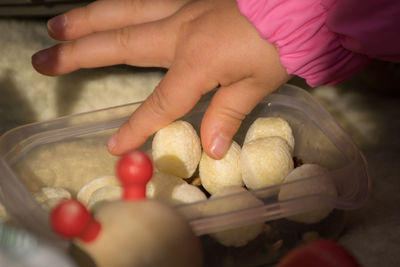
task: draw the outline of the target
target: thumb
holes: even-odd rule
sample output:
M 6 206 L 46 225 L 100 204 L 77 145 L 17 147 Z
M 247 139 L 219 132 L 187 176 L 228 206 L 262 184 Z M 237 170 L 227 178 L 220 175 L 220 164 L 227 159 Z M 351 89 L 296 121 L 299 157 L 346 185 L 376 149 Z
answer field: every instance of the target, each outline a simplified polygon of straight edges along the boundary
M 202 145 L 205 152 L 211 157 L 218 160 L 224 156 L 230 145 L 233 137 L 239 128 L 246 115 L 250 113 L 255 106 L 267 95 L 280 86 L 276 86 L 270 85 L 270 88 L 258 85 L 253 82 L 251 78 L 246 78 L 227 86 L 219 88 L 215 94 L 210 104 L 203 117 L 201 128 Z
M 203 93 L 208 90 L 215 88 L 215 84 L 208 83 L 209 87 L 200 72 L 188 68 L 187 65 L 175 63 L 169 70 L 160 83 L 153 92 L 131 116 L 128 121 L 124 123 L 110 139 L 108 143 L 108 149 L 111 154 L 116 155 L 120 155 L 125 153 L 140 146 L 153 134 L 158 130 L 166 126 L 173 121 L 189 112 L 200 99 Z

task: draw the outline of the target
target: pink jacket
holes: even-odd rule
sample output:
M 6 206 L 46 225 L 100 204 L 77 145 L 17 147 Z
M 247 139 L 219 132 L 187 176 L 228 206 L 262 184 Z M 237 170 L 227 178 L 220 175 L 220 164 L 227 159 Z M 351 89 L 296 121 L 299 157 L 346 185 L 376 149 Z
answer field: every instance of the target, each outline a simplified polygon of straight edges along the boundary
M 371 58 L 400 62 L 400 0 L 237 0 L 240 11 L 257 29 L 262 37 L 266 39 L 277 47 L 281 58 L 281 62 L 286 68 L 288 73 L 303 77 L 310 86 L 334 84 L 350 77 L 366 66 Z

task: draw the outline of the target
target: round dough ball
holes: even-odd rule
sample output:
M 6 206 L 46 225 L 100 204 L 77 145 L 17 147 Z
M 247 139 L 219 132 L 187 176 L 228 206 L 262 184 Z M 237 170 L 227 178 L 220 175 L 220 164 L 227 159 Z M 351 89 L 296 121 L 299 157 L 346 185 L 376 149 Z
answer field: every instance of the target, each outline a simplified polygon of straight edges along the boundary
M 65 189 L 61 187 L 42 187 L 39 191 L 33 192 L 33 195 L 37 202 L 42 203 L 49 199 L 56 198 L 71 198 L 71 196 L 70 192 Z
M 172 193 L 172 202 L 173 204 L 177 204 L 192 203 L 200 201 L 207 200 L 207 196 L 198 187 L 188 184 L 182 184 L 174 187 Z
M 207 197 L 204 192 L 194 185 L 185 183 L 185 184 L 178 185 L 174 187 L 172 192 L 171 201 L 170 201 L 172 205 L 191 204 L 193 205 L 185 205 L 184 207 L 180 206 L 178 210 L 185 218 L 189 219 L 203 217 L 203 210 L 206 203 Z M 196 203 L 200 201 L 202 203 Z
M 239 186 L 229 186 L 220 188 L 210 197 L 210 200 L 227 195 L 241 193 L 241 194 L 228 199 L 220 201 L 210 201 L 205 208 L 205 215 L 213 215 L 236 211 L 263 205 L 263 201 L 257 198 L 250 192 L 244 188 Z M 239 247 L 244 246 L 249 242 L 257 237 L 263 230 L 264 223 L 257 223 L 255 224 L 242 226 L 234 229 L 230 229 L 210 234 L 211 237 L 224 246 L 230 246 Z
M 201 157 L 201 148 L 200 139 L 192 125 L 185 121 L 176 121 L 161 129 L 155 134 L 152 144 L 152 155 L 154 163 L 157 169 L 162 172 L 184 178 L 188 178 L 192 176 L 196 169 Z
M 316 164 L 304 164 L 294 169 L 285 179 L 284 182 L 289 182 L 301 179 L 315 176 L 319 176 L 318 179 L 307 179 L 300 183 L 282 185 L 278 198 L 281 201 L 308 195 L 319 194 L 332 197 L 337 197 L 337 192 L 336 187 L 332 179 L 329 174 L 329 171 L 321 166 Z M 328 216 L 328 214 L 332 211 L 333 207 L 327 207 L 325 208 L 318 209 L 303 213 L 298 214 L 288 217 L 289 220 L 309 224 L 318 222 Z
M 241 147 L 237 143 L 233 141 L 227 152 L 223 158 L 219 160 L 216 160 L 210 157 L 203 151 L 199 166 L 199 173 L 202 185 L 211 195 L 218 189 L 222 187 L 234 185 L 237 186 L 242 186 L 243 183 L 240 166 L 240 155 Z
M 49 211 L 50 211 L 56 206 L 64 199 L 66 198 L 51 198 L 49 199 L 48 199 L 42 203 L 41 202 L 41 206 L 44 210 Z
M 54 207 L 62 200 L 71 198 L 71 196 L 70 192 L 65 189 L 61 187 L 42 187 L 41 189 L 35 192 L 33 192 L 33 196 L 36 200 L 42 207 L 44 209 L 48 211 L 49 211 Z
M 96 178 L 91 181 L 82 187 L 79 191 L 77 195 L 77 199 L 83 204 L 87 206 L 90 198 L 93 193 L 94 192 L 100 188 L 101 188 L 108 185 L 120 185 L 120 181 L 114 176 L 103 176 Z
M 247 143 L 242 147 L 240 158 L 240 163 L 243 181 L 248 188 L 253 189 L 257 189 L 280 184 L 289 172 L 293 169 L 294 165 L 289 145 L 285 140 L 279 137 L 267 137 L 254 140 Z
M 95 209 L 95 207 L 107 201 L 112 201 L 121 199 L 122 193 L 122 187 L 117 185 L 107 185 L 98 189 L 92 193 L 89 199 L 88 204 L 88 208 L 91 209 Z
M 282 118 L 278 117 L 262 117 L 264 118 L 259 118 L 254 121 L 247 131 L 244 143 L 247 143 L 253 140 L 260 138 L 266 137 L 277 136 L 283 138 L 287 142 L 293 152 L 295 141 L 292 130 L 288 122 Z
M 156 199 L 163 202 L 171 203 L 172 197 L 172 193 L 175 187 L 179 185 L 186 184 L 186 181 L 180 178 L 173 175 L 167 174 L 160 172 L 154 172 L 153 176 L 146 186 L 146 198 Z

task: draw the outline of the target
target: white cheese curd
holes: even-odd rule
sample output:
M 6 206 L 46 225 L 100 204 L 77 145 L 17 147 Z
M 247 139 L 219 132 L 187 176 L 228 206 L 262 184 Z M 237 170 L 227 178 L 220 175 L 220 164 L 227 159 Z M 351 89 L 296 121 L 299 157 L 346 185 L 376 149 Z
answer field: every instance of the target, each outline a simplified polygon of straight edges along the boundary
M 211 194 L 215 193 L 219 188 L 232 185 L 242 186 L 243 184 L 240 166 L 240 154 L 241 148 L 237 143 L 233 141 L 227 152 L 223 158 L 219 160 L 216 160 L 210 157 L 203 151 L 199 166 L 199 173 L 201 181 L 202 186 Z
M 337 191 L 333 181 L 329 175 L 329 171 L 321 166 L 316 164 L 304 164 L 294 169 L 285 179 L 284 182 L 289 182 L 301 179 L 315 176 L 319 178 L 315 179 L 306 179 L 301 183 L 295 183 L 284 185 L 283 184 L 278 197 L 280 201 L 298 197 L 311 195 L 315 194 L 319 194 L 333 197 L 337 197 Z M 297 214 L 287 218 L 290 220 L 308 224 L 319 222 L 327 216 L 332 211 L 333 207 L 327 207 L 321 209 L 313 210 L 309 212 Z
M 244 184 L 250 189 L 256 189 L 280 184 L 289 172 L 293 169 L 294 165 L 289 146 L 285 140 L 279 137 L 266 137 L 247 142 L 242 148 L 240 156 L 240 163 Z
M 191 124 L 185 121 L 179 120 L 181 121 L 176 121 L 161 129 L 155 134 L 152 144 L 152 156 L 155 166 L 159 171 L 177 176 L 183 178 L 187 178 L 191 177 L 197 168 L 201 155 L 201 149 L 200 138 Z
M 261 118 L 257 118 L 251 125 L 247 131 L 244 143 L 247 143 L 253 140 L 260 138 L 266 137 L 277 136 L 283 138 L 287 142 L 293 152 L 295 141 L 292 130 L 289 124 L 285 119 L 278 117 L 263 117 Z
M 221 214 L 246 209 L 263 205 L 263 201 L 255 197 L 251 192 L 240 186 L 229 186 L 220 188 L 210 197 L 210 200 L 236 193 L 244 193 L 239 195 L 238 195 L 228 201 L 210 201 L 204 210 L 205 216 L 210 215 Z M 257 224 L 247 225 L 210 234 L 211 237 L 224 246 L 229 246 L 238 247 L 245 246 L 249 242 L 254 239 L 262 232 L 264 223 L 255 223 Z

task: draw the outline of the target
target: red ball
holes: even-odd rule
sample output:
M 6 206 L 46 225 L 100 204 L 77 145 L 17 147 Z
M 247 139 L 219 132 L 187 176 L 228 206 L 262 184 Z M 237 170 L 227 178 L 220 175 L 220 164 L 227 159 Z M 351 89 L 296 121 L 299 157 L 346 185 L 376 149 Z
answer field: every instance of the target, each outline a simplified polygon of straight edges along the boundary
M 117 164 L 117 175 L 124 186 L 146 186 L 147 183 L 151 178 L 153 174 L 153 165 L 151 160 L 148 155 L 144 152 L 139 150 L 135 150 L 126 154 L 120 158 Z
M 72 199 L 62 201 L 54 208 L 50 214 L 50 220 L 53 231 L 63 237 L 67 238 L 71 238 L 80 237 L 86 229 L 88 224 L 92 220 L 91 215 L 83 204 L 76 200 Z

